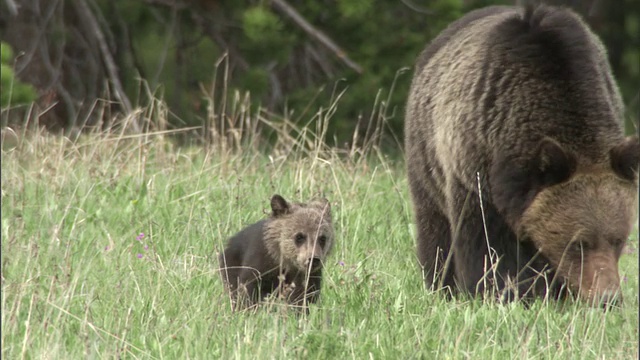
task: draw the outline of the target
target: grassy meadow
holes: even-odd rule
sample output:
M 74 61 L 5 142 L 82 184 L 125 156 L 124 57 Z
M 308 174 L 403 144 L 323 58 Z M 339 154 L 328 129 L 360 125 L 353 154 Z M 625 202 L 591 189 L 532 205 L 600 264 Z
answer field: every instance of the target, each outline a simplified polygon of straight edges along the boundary
M 637 359 L 638 355 L 638 240 L 637 229 L 620 263 L 625 301 L 621 308 L 607 312 L 578 303 L 560 304 L 537 301 L 528 309 L 518 302 L 504 305 L 476 300 L 447 300 L 440 294 L 424 290 L 415 255 L 412 211 L 402 156 L 386 156 L 371 141 L 365 146 L 340 151 L 326 147 L 313 133 L 322 133 L 322 120 L 313 132 L 279 128 L 271 132 L 276 141 L 268 152 L 259 152 L 259 132 L 250 133 L 251 127 L 213 139 L 211 147 L 175 145 L 161 129 L 142 136 L 120 132 L 84 134 L 75 141 L 37 131 L 17 134 L 6 128 L 3 133 L 2 168 L 2 359 L 70 359 L 87 358 L 168 359 Z M 218 274 L 217 255 L 227 238 L 243 227 L 264 217 L 274 192 L 290 200 L 305 200 L 321 193 L 331 201 L 336 234 L 334 251 L 326 265 L 322 297 L 307 316 L 298 316 L 278 302 L 268 303 L 255 313 L 233 311 Z

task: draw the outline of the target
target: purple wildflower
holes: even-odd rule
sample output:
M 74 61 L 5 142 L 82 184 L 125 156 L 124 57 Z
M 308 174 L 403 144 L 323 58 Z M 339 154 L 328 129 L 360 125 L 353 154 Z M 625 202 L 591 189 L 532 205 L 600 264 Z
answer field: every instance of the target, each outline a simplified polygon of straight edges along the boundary
M 148 245 L 144 245 L 144 250 L 147 251 L 149 247 Z
M 103 250 L 108 251 L 110 249 L 109 245 L 105 246 L 105 249 Z
M 144 237 L 145 235 L 144 233 L 140 233 L 136 238 L 137 241 L 141 241 Z
M 142 257 L 143 259 L 143 254 L 139 253 L 137 254 L 137 258 L 141 259 Z
M 339 261 L 339 265 L 342 266 L 346 265 L 345 264 L 343 261 Z

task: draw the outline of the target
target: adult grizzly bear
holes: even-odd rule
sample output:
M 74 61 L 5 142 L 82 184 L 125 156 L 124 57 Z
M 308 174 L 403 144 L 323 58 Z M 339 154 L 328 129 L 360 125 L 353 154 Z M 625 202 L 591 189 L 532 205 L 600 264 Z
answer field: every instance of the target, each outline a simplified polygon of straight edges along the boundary
M 492 289 L 508 299 L 543 295 L 560 296 L 566 289 L 586 300 L 610 302 L 616 298 L 619 288 L 618 259 L 637 217 L 639 145 L 637 136 L 625 138 L 623 134 L 623 105 L 609 66 L 604 46 L 576 14 L 567 9 L 547 6 L 529 6 L 525 9 L 514 7 L 489 7 L 472 12 L 450 25 L 426 48 L 418 59 L 407 105 L 405 139 L 409 182 L 417 224 L 417 253 L 427 286 L 434 288 L 459 288 L 474 295 Z
M 332 249 L 334 235 L 329 202 L 325 199 L 315 200 L 309 203 L 289 203 L 281 195 L 274 195 L 271 200 L 272 216 L 247 227 L 229 239 L 228 245 L 219 257 L 223 280 L 232 297 L 235 310 L 255 306 L 266 296 L 276 291 L 291 304 L 302 307 L 317 300 L 321 286 L 323 263 Z

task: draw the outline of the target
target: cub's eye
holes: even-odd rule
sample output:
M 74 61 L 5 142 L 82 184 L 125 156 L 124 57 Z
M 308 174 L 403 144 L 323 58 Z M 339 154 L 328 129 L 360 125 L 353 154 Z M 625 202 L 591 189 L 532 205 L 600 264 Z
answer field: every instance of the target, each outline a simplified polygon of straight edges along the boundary
M 326 243 L 326 236 L 324 235 L 322 235 L 318 238 L 318 242 L 320 246 L 324 248 Z
M 297 246 L 298 245 L 302 245 L 304 243 L 305 239 L 305 235 L 302 233 L 297 233 L 295 236 L 294 240 Z

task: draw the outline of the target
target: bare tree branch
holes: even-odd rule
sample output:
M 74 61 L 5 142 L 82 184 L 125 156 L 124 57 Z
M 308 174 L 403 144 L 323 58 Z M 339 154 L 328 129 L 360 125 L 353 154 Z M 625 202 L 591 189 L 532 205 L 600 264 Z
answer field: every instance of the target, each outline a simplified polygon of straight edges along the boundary
M 335 74 L 334 74 L 328 61 L 317 51 L 310 44 L 306 43 L 304 48 L 307 53 L 313 58 L 320 68 L 328 78 L 333 78 Z M 310 65 L 307 72 L 310 72 L 311 68 Z
M 401 2 L 412 10 L 419 13 L 427 15 L 433 15 L 436 13 L 435 12 L 423 6 L 420 6 L 416 4 L 409 0 L 401 0 Z
M 49 24 L 53 19 L 60 1 L 56 0 L 48 3 L 49 6 L 46 10 L 45 14 L 41 17 L 37 17 L 37 22 L 40 24 L 37 35 L 33 37 L 30 42 L 29 50 L 25 51 L 25 56 L 20 60 L 22 61 L 16 63 L 16 73 L 21 73 L 31 62 L 37 51 L 37 49 L 41 44 L 42 39 L 46 37 Z M 38 2 L 34 5 L 40 5 Z
M 93 38 L 87 39 L 87 32 L 80 28 L 74 26 L 70 28 L 70 32 L 73 36 L 74 42 L 73 46 L 86 52 L 82 58 L 67 55 L 66 61 L 67 65 L 66 72 L 69 79 L 84 79 L 79 86 L 81 88 L 76 88 L 74 92 L 77 96 L 80 90 L 84 95 L 79 98 L 94 97 L 98 96 L 99 91 L 97 87 L 101 86 L 102 78 L 102 74 L 104 70 L 101 61 L 100 49 L 95 49 Z
M 14 0 L 5 0 L 5 2 L 11 15 L 14 16 L 16 16 L 18 12 L 18 6 L 15 2 Z
M 120 29 L 121 33 L 119 42 L 123 44 L 123 48 L 125 48 L 129 53 L 133 62 L 133 66 L 138 75 L 143 79 L 147 79 L 146 73 L 135 47 L 133 44 L 133 36 L 130 27 L 123 18 L 121 13 L 115 5 L 113 1 L 110 4 L 114 18 Z
M 161 5 L 169 7 L 174 8 L 177 10 L 183 9 L 187 7 L 187 4 L 181 1 L 175 0 L 142 0 L 145 2 L 151 5 Z
M 116 64 L 110 51 L 104 35 L 99 26 L 96 18 L 84 0 L 75 0 L 76 10 L 87 28 L 91 31 L 97 42 L 111 83 L 114 89 L 114 95 L 119 102 L 125 114 L 130 114 L 132 111 L 132 107 L 130 101 L 127 96 L 120 81 Z M 136 132 L 140 131 L 139 125 L 134 122 L 134 127 Z
M 47 44 L 46 37 L 41 40 L 44 44 L 38 47 L 40 56 L 41 62 L 45 70 L 49 73 L 50 77 L 49 83 L 44 86 L 45 89 L 49 89 L 54 88 L 58 96 L 61 97 L 66 107 L 68 113 L 67 124 L 73 124 L 76 118 L 77 114 L 76 108 L 72 97 L 62 84 L 61 77 L 61 65 L 64 54 L 60 53 L 56 62 L 56 65 L 52 64 L 48 53 L 49 45 Z
M 353 61 L 347 56 L 346 52 L 342 49 L 332 40 L 322 32 L 314 27 L 305 19 L 291 6 L 284 0 L 271 0 L 271 3 L 274 8 L 283 13 L 290 18 L 309 35 L 321 43 L 330 50 L 350 68 L 360 74 L 364 71 L 361 66 Z

